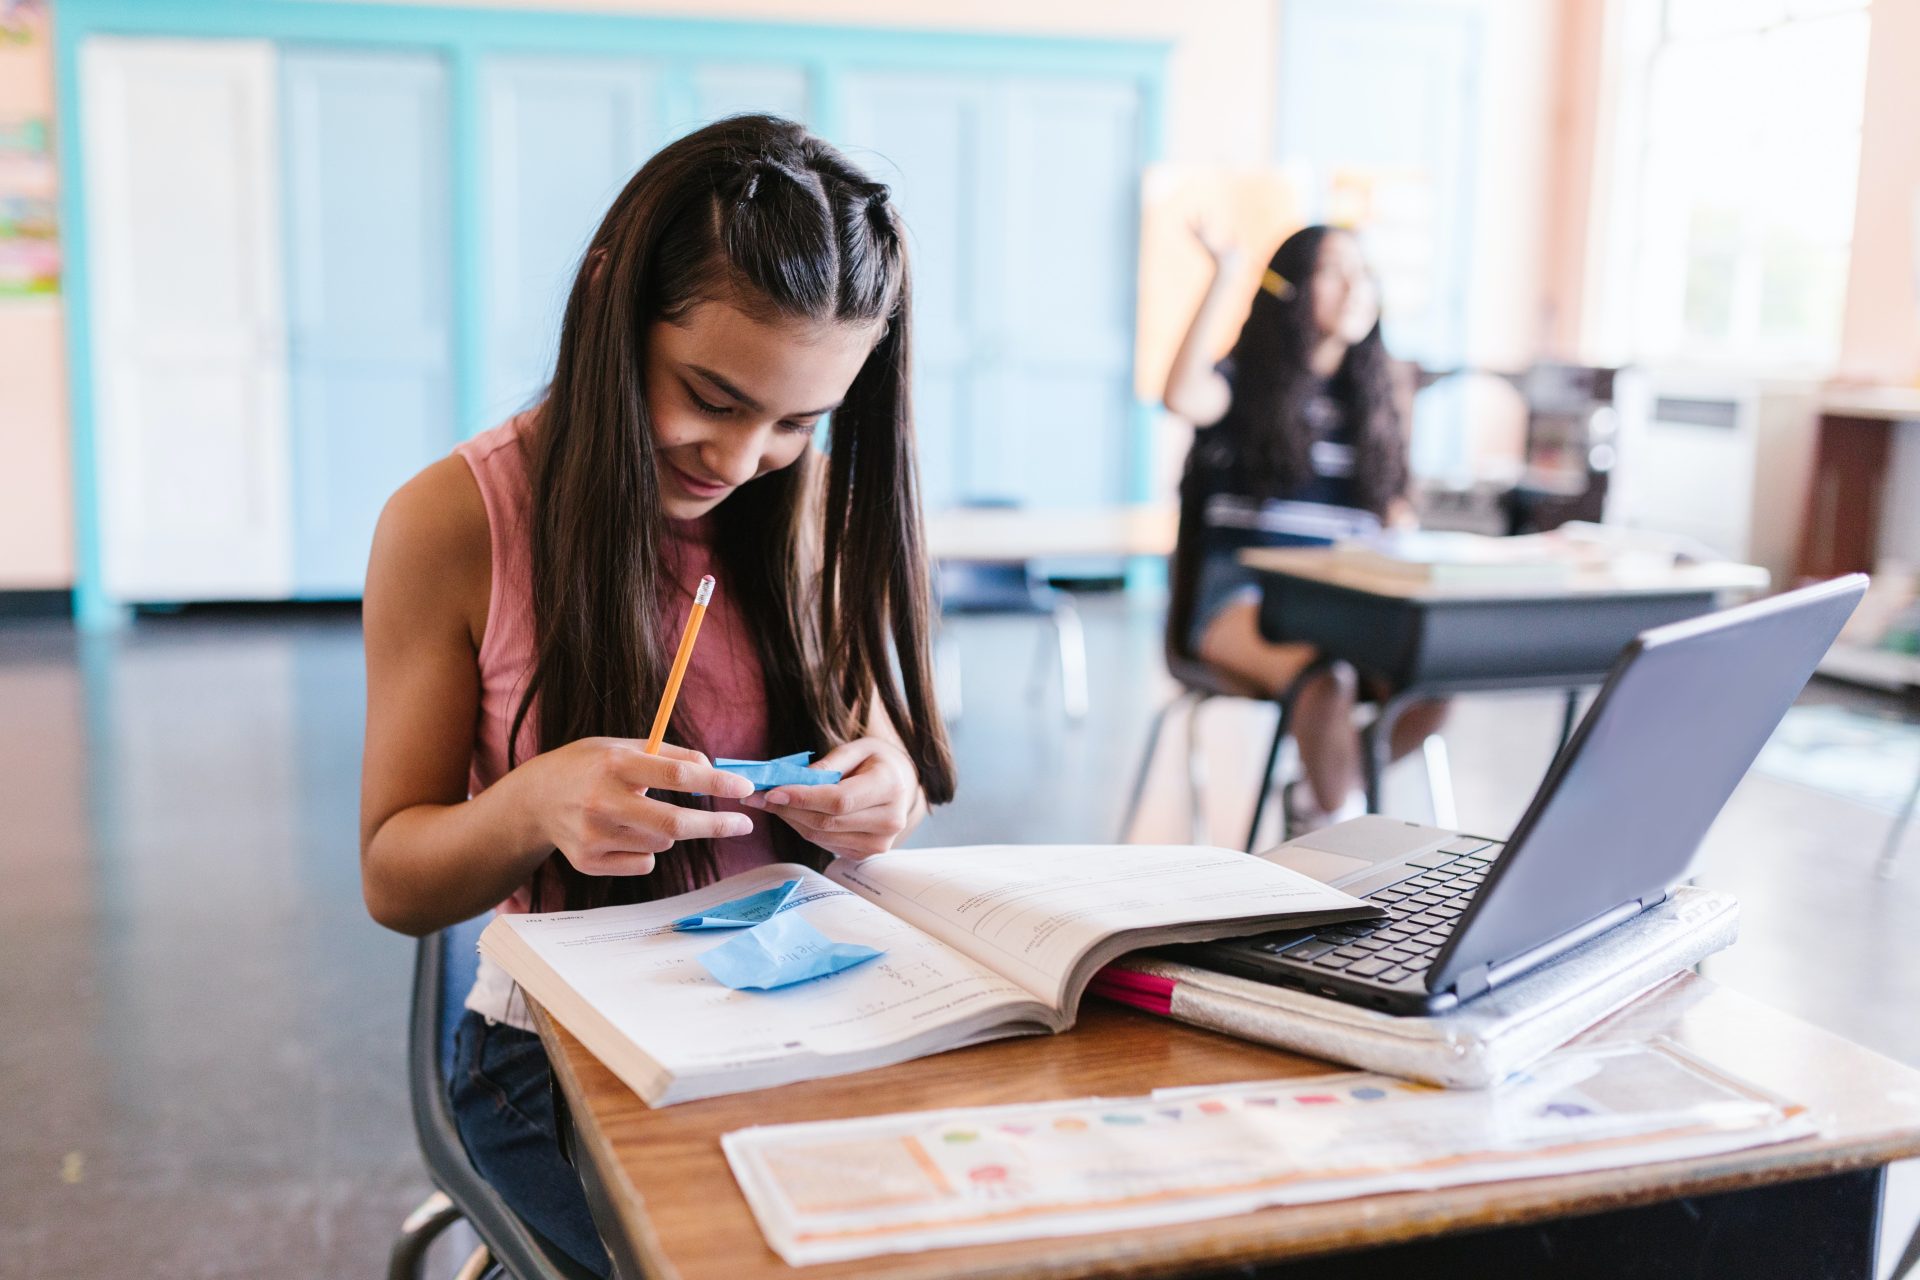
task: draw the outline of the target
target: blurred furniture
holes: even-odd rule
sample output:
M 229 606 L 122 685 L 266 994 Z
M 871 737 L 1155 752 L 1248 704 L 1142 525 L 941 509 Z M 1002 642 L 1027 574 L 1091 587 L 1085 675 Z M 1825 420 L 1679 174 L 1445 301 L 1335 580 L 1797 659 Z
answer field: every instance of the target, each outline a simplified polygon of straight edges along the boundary
M 1510 533 L 1546 531 L 1574 519 L 1599 523 L 1605 510 L 1609 478 L 1616 456 L 1615 369 L 1541 361 L 1510 379 L 1528 406 L 1521 478 L 1507 497 Z
M 1210 843 L 1205 804 L 1205 770 L 1200 738 L 1200 712 L 1205 704 L 1220 697 L 1264 702 L 1279 701 L 1249 682 L 1244 682 L 1204 661 L 1182 655 L 1169 641 L 1165 657 L 1168 672 L 1179 687 L 1179 692 L 1155 713 L 1121 820 L 1116 840 L 1126 842 L 1138 817 L 1157 747 L 1169 718 L 1177 709 L 1184 715 L 1186 731 L 1185 768 L 1188 792 L 1188 823 L 1191 843 L 1202 845 Z M 1290 745 L 1284 713 L 1271 742 L 1267 786 L 1271 786 L 1280 761 L 1280 753 Z M 1249 852 L 1258 834 L 1257 828 L 1248 837 Z M 1297 772 L 1297 766 L 1284 771 L 1289 774 Z
M 1416 430 L 1442 429 L 1467 433 L 1469 416 L 1477 413 L 1469 399 L 1476 380 L 1490 380 L 1510 389 L 1524 418 L 1519 477 L 1500 494 L 1498 527 L 1439 520 L 1433 525 L 1494 534 L 1540 532 L 1574 520 L 1599 522 L 1608 508 L 1610 475 L 1618 456 L 1618 369 L 1544 361 L 1515 372 L 1469 367 L 1412 369 Z
M 407 1218 L 391 1253 L 388 1280 L 423 1280 L 422 1267 L 432 1241 L 455 1220 L 465 1218 L 485 1244 L 461 1271 L 476 1279 L 498 1265 L 512 1280 L 590 1280 L 590 1274 L 520 1219 L 472 1166 L 458 1133 L 448 1096 L 455 1032 L 478 965 L 476 942 L 490 916 L 483 916 L 421 938 L 417 947 L 408 1044 L 409 1087 L 416 1133 L 427 1172 L 438 1190 Z
M 1036 570 L 1032 561 L 944 560 L 938 563 L 936 591 L 942 616 L 967 615 L 1013 615 L 1046 618 L 1052 629 L 1057 649 L 1063 711 L 1070 720 L 1084 719 L 1088 708 L 1087 666 L 1084 629 L 1069 594 L 1050 585 Z M 943 703 L 951 720 L 960 718 L 963 700 L 960 653 L 943 630 L 939 645 L 946 671 L 943 681 Z
M 1492 691 L 1561 689 L 1569 691 L 1559 744 L 1564 747 L 1576 723 L 1578 690 L 1603 682 L 1623 646 L 1642 630 L 1712 611 L 1722 595 L 1765 591 L 1769 576 L 1758 567 L 1734 564 L 1682 565 L 1663 570 L 1590 571 L 1553 586 L 1437 587 L 1408 577 L 1376 571 L 1318 548 L 1272 548 L 1243 551 L 1241 560 L 1259 574 L 1262 586 L 1260 629 L 1269 641 L 1310 643 L 1325 657 L 1350 663 L 1364 679 L 1393 690 L 1362 736 L 1368 809 L 1379 812 L 1380 778 L 1388 761 L 1392 725 L 1407 705 L 1422 699 Z
M 1690 538 L 1719 557 L 1762 566 L 1783 586 L 1793 582 L 1796 544 L 1813 444 L 1814 386 L 1800 381 L 1654 369 L 1620 379 L 1618 457 L 1613 469 L 1606 514 L 1607 523 Z
M 1811 478 L 1807 490 L 1795 571 L 1800 578 L 1827 578 L 1854 571 L 1869 572 L 1881 558 L 1882 518 L 1888 499 L 1888 478 L 1893 469 L 1895 425 L 1920 422 L 1920 388 L 1832 388 L 1823 393 L 1819 399 Z M 1896 495 L 1910 502 L 1911 494 Z
M 1588 1034 L 1594 1043 L 1668 1036 L 1708 1061 L 1808 1108 L 1818 1136 L 1699 1159 L 1642 1163 L 1604 1171 L 1269 1208 L 1213 1220 L 817 1264 L 800 1273 L 819 1280 L 983 1280 L 987 1277 L 1258 1275 L 1280 1278 L 1402 1276 L 1872 1276 L 1885 1166 L 1920 1153 L 1920 1073 L 1703 979 L 1683 974 L 1626 1007 Z M 1335 1068 L 1308 1058 L 1207 1032 L 1099 1000 L 1088 1000 L 1071 1034 L 1005 1040 L 845 1077 L 652 1110 L 537 1006 L 534 1014 L 577 1133 L 574 1148 L 583 1179 L 612 1205 L 604 1236 L 617 1265 L 636 1275 L 782 1280 L 797 1274 L 766 1246 L 722 1151 L 721 1135 L 745 1127 L 967 1106 L 1139 1094 L 1154 1089 L 1318 1074 Z
M 1210 844 L 1205 802 L 1205 767 L 1199 731 L 1201 710 L 1214 699 L 1229 698 L 1275 703 L 1277 716 L 1244 846 L 1251 854 L 1258 844 L 1266 800 L 1281 778 L 1298 778 L 1298 751 L 1289 732 L 1293 710 L 1300 692 L 1330 665 L 1325 659 L 1308 664 L 1278 697 L 1187 652 L 1190 619 L 1177 603 L 1191 598 L 1189 590 L 1180 580 L 1191 558 L 1178 545 L 1177 509 L 1152 526 L 1155 534 L 1167 534 L 1172 598 L 1163 635 L 1163 652 L 1167 670 L 1180 691 L 1154 714 L 1116 838 L 1125 843 L 1137 819 L 1159 742 L 1170 716 L 1178 709 L 1184 713 L 1186 734 L 1185 764 L 1190 838 L 1194 844 Z M 1429 787 L 1437 815 L 1444 816 L 1443 825 L 1452 825 L 1452 792 L 1443 739 L 1430 737 L 1424 747 Z M 1288 838 L 1288 815 L 1283 802 L 1278 839 Z
M 1085 507 L 1041 508 L 995 503 L 929 509 L 926 518 L 927 553 L 933 561 L 1010 561 L 1091 556 L 1120 558 L 1167 555 L 1173 550 L 1178 518 L 1177 503 L 1158 503 Z
M 1083 718 L 1088 702 L 1084 631 L 1069 595 L 1047 584 L 1038 567 L 1038 561 L 1081 557 L 1126 558 L 1167 554 L 1173 546 L 1177 512 L 1172 503 L 1034 510 L 1010 501 L 985 500 L 929 512 L 926 522 L 928 556 L 935 562 L 939 605 L 943 614 L 1010 614 L 1046 617 L 1053 628 L 1058 651 L 1063 707 L 1070 719 Z M 944 631 L 937 644 L 942 676 L 942 703 L 949 720 L 960 718 L 963 694 L 958 647 Z

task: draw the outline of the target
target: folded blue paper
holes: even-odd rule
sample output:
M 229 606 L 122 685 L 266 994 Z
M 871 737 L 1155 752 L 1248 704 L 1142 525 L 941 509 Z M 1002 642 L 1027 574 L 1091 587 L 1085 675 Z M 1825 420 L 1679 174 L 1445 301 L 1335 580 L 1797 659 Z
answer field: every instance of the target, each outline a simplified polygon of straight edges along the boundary
M 836 942 L 823 935 L 796 912 L 778 915 L 701 954 L 697 959 L 713 977 L 728 987 L 740 990 L 772 990 L 838 972 L 885 954 L 865 945 Z
M 767 761 L 732 759 L 715 759 L 712 767 L 746 778 L 753 783 L 755 791 L 763 791 L 783 785 L 827 785 L 839 782 L 843 776 L 840 771 L 812 769 L 806 767 L 812 756 L 812 752 L 800 752 Z
M 716 905 L 702 914 L 683 917 L 673 921 L 672 928 L 677 931 L 748 928 L 766 921 L 784 909 L 801 881 L 794 879 L 772 888 Z

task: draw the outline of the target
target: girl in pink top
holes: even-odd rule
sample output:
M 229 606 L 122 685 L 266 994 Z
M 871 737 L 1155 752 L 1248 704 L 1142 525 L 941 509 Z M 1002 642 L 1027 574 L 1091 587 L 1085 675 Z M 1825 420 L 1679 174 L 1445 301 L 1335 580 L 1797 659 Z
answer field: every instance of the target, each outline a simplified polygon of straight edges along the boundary
M 362 801 L 362 882 L 370 913 L 389 928 L 422 935 L 488 910 L 574 909 L 667 895 L 774 858 L 814 863 L 888 850 L 955 789 L 952 759 L 932 693 L 928 593 L 908 406 L 909 286 L 904 234 L 885 190 L 800 126 L 761 115 L 723 120 L 666 147 L 636 173 L 593 236 L 567 302 L 554 377 L 543 401 L 416 476 L 390 500 L 375 537 L 364 607 L 369 695 Z M 468 1153 L 515 1210 L 587 1267 L 607 1267 L 575 1176 L 557 1153 L 539 1042 L 522 1028 L 504 975 L 482 971 L 457 1040 L 451 1096 Z M 642 750 L 695 582 L 711 571 L 719 585 L 661 755 Z M 708 766 L 716 755 L 762 757 L 810 749 L 843 780 L 752 795 L 746 782 Z M 830 412 L 826 453 L 811 442 Z

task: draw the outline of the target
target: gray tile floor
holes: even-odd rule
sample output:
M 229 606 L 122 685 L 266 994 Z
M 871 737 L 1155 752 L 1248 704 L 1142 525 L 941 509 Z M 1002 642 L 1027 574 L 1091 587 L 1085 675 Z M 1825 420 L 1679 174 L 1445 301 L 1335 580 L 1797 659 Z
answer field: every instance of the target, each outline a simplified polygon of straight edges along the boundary
M 0 998 L 0 1277 L 311 1277 L 378 1275 L 397 1222 L 428 1188 L 414 1152 L 403 1079 L 404 1017 L 412 944 L 371 924 L 360 905 L 355 849 L 362 687 L 357 619 L 350 610 L 288 610 L 149 618 L 119 636 L 79 639 L 64 625 L 10 622 L 0 632 Z M 1902 1060 L 1920 1065 L 1920 847 L 1908 876 L 1888 884 L 1871 874 L 1886 815 L 1756 775 L 1745 781 L 1706 842 L 1703 879 L 1742 895 L 1745 936 L 1707 972 Z M 1111 840 L 1149 716 L 1166 695 L 1154 612 L 1112 596 L 1085 600 L 1095 705 L 1084 725 L 1063 724 L 1054 687 L 1027 681 L 1042 629 L 1027 620 L 975 619 L 958 623 L 966 712 L 955 733 L 963 773 L 960 799 L 925 829 L 924 842 Z M 1512 697 L 1463 702 L 1449 729 L 1463 827 L 1493 834 L 1510 828 L 1548 761 L 1559 713 L 1552 698 Z M 1245 703 L 1214 706 L 1202 725 L 1215 837 L 1236 844 L 1270 713 Z M 1185 838 L 1180 732 L 1163 746 L 1136 839 Z M 1902 1242 L 1920 1210 L 1920 1188 L 1896 1178 L 1887 1230 Z M 1404 772 L 1390 780 L 1389 809 L 1425 817 L 1420 778 Z

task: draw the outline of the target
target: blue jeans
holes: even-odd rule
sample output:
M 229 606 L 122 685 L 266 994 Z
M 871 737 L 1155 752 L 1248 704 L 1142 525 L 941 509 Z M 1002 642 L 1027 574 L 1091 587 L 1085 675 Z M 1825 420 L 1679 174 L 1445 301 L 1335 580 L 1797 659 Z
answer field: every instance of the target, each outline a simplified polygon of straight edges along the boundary
M 593 1222 L 577 1172 L 562 1156 L 556 1125 L 549 1061 L 537 1036 L 501 1023 L 492 1023 L 469 1009 L 457 1025 L 449 1094 L 457 1128 L 472 1164 L 524 1221 L 583 1266 L 603 1277 L 610 1273 L 610 1262 Z

